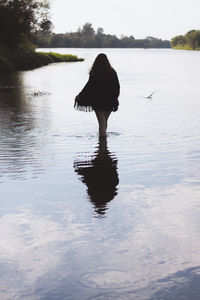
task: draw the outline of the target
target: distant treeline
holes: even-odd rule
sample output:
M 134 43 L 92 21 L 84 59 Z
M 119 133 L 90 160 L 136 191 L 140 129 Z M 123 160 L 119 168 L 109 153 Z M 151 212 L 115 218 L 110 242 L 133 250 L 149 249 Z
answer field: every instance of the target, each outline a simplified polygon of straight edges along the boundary
M 75 32 L 69 32 L 57 34 L 55 33 L 43 33 L 39 32 L 34 36 L 33 43 L 38 47 L 54 48 L 58 47 L 75 48 L 170 48 L 170 41 L 164 40 L 149 36 L 144 39 L 136 39 L 132 36 L 122 36 L 119 38 L 115 35 L 105 34 L 103 28 L 99 28 L 95 31 L 93 28 L 91 23 L 87 23 L 81 27 Z
M 184 35 L 174 36 L 176 37 L 172 38 L 171 43 L 172 48 L 178 49 L 195 50 L 200 50 L 200 30 L 191 30 Z

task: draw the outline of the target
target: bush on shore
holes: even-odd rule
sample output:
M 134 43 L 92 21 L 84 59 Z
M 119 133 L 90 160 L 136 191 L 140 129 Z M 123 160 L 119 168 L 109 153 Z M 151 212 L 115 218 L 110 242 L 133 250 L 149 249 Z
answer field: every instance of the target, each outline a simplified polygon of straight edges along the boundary
M 176 49 L 189 50 L 200 50 L 200 30 L 191 30 L 184 35 L 174 36 L 176 37 L 172 38 L 171 43 L 172 48 Z
M 47 53 L 43 52 L 37 52 L 33 49 L 21 48 L 21 47 L 11 52 L 10 51 L 6 51 L 5 48 L 0 49 L 0 73 L 9 72 L 13 70 L 18 71 L 29 70 L 47 65 L 51 63 L 58 62 L 70 62 L 83 61 L 83 59 L 79 58 L 75 55 L 67 54 L 62 55 L 62 54 L 51 52 Z
M 66 54 L 65 55 L 49 52 L 50 53 L 36 52 L 31 52 L 29 53 L 24 53 L 16 55 L 14 62 L 13 62 L 15 71 L 16 70 L 28 70 L 47 65 L 51 63 L 58 62 L 70 62 L 83 61 L 83 59 L 79 58 L 78 57 L 74 55 Z

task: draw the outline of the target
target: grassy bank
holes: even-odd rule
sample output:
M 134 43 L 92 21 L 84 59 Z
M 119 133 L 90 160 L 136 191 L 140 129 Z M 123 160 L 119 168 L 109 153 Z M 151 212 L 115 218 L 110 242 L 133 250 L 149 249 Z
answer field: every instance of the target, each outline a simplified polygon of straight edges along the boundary
M 51 63 L 64 62 L 72 62 L 83 61 L 83 59 L 79 58 L 75 55 L 67 54 L 62 54 L 51 52 L 47 53 L 41 52 L 37 52 L 33 50 L 31 51 L 27 51 L 23 49 L 19 49 L 9 52 L 5 47 L 0 49 L 0 71 L 1 73 L 13 71 L 18 71 L 29 70 L 47 65 Z
M 174 48 L 172 49 L 181 50 L 200 50 L 200 48 L 193 49 L 193 48 L 187 45 L 178 45 L 171 48 Z
M 36 68 L 47 65 L 51 63 L 58 62 L 72 62 L 83 61 L 83 59 L 76 56 L 75 55 L 67 54 L 64 55 L 52 52 L 47 53 L 41 52 L 30 52 L 25 54 L 23 53 L 22 55 L 18 54 L 15 58 L 14 63 L 14 69 L 17 70 L 28 70 Z

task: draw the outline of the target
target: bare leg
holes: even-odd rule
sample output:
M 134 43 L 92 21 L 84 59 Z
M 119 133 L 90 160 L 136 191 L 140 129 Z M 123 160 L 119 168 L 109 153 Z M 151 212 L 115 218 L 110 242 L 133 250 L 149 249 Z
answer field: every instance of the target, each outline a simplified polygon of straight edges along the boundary
M 107 128 L 107 122 L 109 117 L 111 113 L 111 111 L 105 111 L 106 125 L 106 130 Z
M 105 114 L 105 112 L 103 111 L 97 111 L 97 110 L 95 111 L 96 115 L 99 125 L 99 133 L 100 137 L 106 137 L 106 136 L 107 120 Z

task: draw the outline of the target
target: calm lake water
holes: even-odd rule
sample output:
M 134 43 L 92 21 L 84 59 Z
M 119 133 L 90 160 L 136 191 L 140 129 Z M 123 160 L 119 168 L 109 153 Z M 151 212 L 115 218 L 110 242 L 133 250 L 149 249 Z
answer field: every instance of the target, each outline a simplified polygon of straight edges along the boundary
M 52 64 L 32 71 L 24 72 L 0 80 L 0 196 L 1 202 L 0 219 L 0 299 L 9 300 L 119 300 L 145 300 L 156 299 L 160 300 L 199 299 L 200 289 L 200 128 L 200 52 L 167 50 L 123 49 L 52 49 L 56 52 L 76 54 L 80 57 L 86 58 L 84 62 Z M 88 71 L 95 57 L 100 52 L 106 53 L 111 63 L 118 73 L 121 86 L 119 111 L 110 115 L 107 140 L 99 141 L 97 121 L 94 113 L 76 112 L 73 107 L 73 101 L 88 79 Z M 154 92 L 151 101 L 145 97 Z

